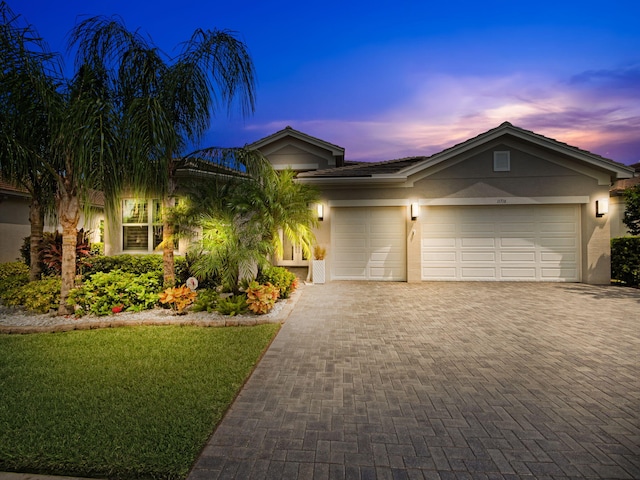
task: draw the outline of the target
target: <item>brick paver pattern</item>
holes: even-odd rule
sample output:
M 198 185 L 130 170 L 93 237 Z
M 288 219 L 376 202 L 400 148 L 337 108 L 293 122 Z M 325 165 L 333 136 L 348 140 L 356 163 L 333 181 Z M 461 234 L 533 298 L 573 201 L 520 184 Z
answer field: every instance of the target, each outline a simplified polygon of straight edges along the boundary
M 305 287 L 293 312 L 198 459 L 188 479 L 257 478 L 290 479 L 560 479 L 577 478 L 640 479 L 640 290 L 572 284 L 492 283 L 421 283 L 336 282 Z

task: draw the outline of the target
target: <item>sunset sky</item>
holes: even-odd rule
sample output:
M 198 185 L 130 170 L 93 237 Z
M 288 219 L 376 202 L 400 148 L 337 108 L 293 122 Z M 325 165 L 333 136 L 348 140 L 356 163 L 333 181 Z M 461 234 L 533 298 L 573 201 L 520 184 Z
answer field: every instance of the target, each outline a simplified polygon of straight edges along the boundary
M 121 16 L 130 29 L 140 29 L 168 54 L 176 54 L 178 44 L 189 38 L 196 28 L 233 30 L 247 44 L 258 74 L 256 114 L 243 119 L 238 112 L 219 112 L 201 146 L 242 146 L 289 126 L 345 148 L 347 160 L 379 161 L 414 155 L 429 155 L 507 122 L 629 165 L 640 161 L 640 1 L 636 0 L 562 0 L 530 2 L 498 1 L 333 1 L 217 1 L 195 0 L 145 2 L 134 0 L 11 0 L 7 3 L 38 30 L 54 51 L 66 52 L 66 35 L 78 19 L 100 14 Z

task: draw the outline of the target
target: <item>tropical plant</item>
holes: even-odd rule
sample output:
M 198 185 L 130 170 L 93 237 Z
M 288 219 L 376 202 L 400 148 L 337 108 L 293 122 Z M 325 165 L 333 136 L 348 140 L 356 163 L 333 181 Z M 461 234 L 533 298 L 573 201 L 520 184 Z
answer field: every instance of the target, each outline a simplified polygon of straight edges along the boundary
M 180 314 L 184 312 L 185 308 L 194 303 L 195 300 L 198 294 L 185 285 L 177 287 L 170 287 L 160 294 L 159 299 L 160 303 L 169 305 L 176 313 Z
M 254 110 L 254 67 L 244 44 L 228 31 L 198 29 L 184 45 L 178 57 L 168 58 L 151 42 L 136 32 L 129 31 L 119 18 L 93 17 L 82 22 L 71 32 L 71 43 L 79 46 L 79 63 L 90 65 L 92 69 L 106 73 L 119 102 L 119 110 L 122 114 L 121 139 L 124 151 L 120 158 L 130 158 L 133 166 L 129 180 L 133 189 L 145 199 L 151 194 L 163 197 L 163 249 L 165 285 L 172 286 L 175 282 L 173 262 L 173 226 L 168 217 L 168 212 L 175 202 L 177 157 L 186 145 L 197 143 L 209 127 L 213 114 L 223 105 L 230 111 L 237 100 L 244 115 Z
M 43 237 L 41 253 L 42 262 L 44 265 L 44 270 L 47 274 L 60 275 L 62 267 L 62 235 L 57 231 L 52 233 L 46 232 Z M 87 259 L 92 255 L 87 233 L 81 228 L 77 233 L 75 262 L 76 260 L 76 273 L 80 272 L 84 267 L 88 266 Z
M 0 264 L 0 292 L 4 292 L 19 287 L 29 282 L 29 267 L 22 262 L 10 262 L 6 263 Z
M 38 313 L 45 313 L 59 308 L 61 281 L 57 278 L 48 278 L 46 279 L 34 281 L 0 292 L 0 299 L 5 305 L 12 306 L 21 306 L 30 311 Z
M 202 289 L 198 291 L 198 295 L 192 307 L 192 311 L 196 312 L 200 312 L 205 311 L 209 313 L 216 311 L 217 305 L 220 298 L 218 292 L 214 289 Z
M 104 192 L 107 217 L 114 218 L 118 210 L 118 201 L 124 185 L 142 193 L 152 191 L 163 196 L 165 209 L 172 203 L 175 189 L 175 157 L 188 142 L 196 142 L 207 129 L 215 109 L 223 102 L 228 109 L 239 99 L 244 112 L 253 111 L 253 65 L 244 45 L 228 32 L 197 30 L 176 60 L 166 60 L 155 46 L 139 33 L 128 31 L 121 21 L 95 17 L 81 22 L 70 33 L 70 46 L 76 48 L 76 70 L 70 82 L 63 77 L 60 57 L 49 54 L 31 26 L 22 27 L 3 1 L 1 7 L 3 18 L 0 58 L 3 75 L 0 84 L 2 135 L 0 170 L 14 183 L 21 182 L 26 172 L 43 173 L 43 178 L 56 194 L 42 197 L 55 199 L 63 240 L 60 314 L 68 313 L 66 298 L 74 284 L 76 232 L 82 207 L 89 209 L 94 188 Z M 170 284 L 174 281 L 171 233 L 171 225 L 165 222 L 164 236 L 165 280 Z M 34 190 L 34 198 L 40 198 Z
M 326 248 L 316 245 L 313 252 L 314 258 L 316 260 L 324 260 L 326 255 Z
M 239 295 L 233 295 L 226 297 L 221 297 L 218 302 L 216 310 L 219 314 L 231 316 L 241 315 L 247 312 L 248 310 L 247 298 L 246 295 L 241 294 Z
M 253 161 L 245 161 L 248 166 L 244 175 L 232 177 L 224 183 L 215 183 L 208 188 L 201 188 L 191 201 L 200 216 L 192 214 L 185 217 L 197 219 L 202 229 L 202 239 L 192 252 L 195 259 L 192 265 L 193 272 L 202 280 L 216 274 L 227 291 L 238 291 L 238 284 L 255 280 L 259 269 L 267 267 L 273 259 L 282 256 L 282 243 L 281 234 L 287 236 L 293 244 L 300 245 L 309 257 L 314 237 L 312 228 L 317 224 L 317 219 L 309 205 L 317 200 L 317 191 L 311 186 L 296 183 L 291 169 L 278 174 L 258 151 L 237 151 Z
M 264 268 L 258 273 L 257 282 L 261 284 L 265 284 L 269 283 L 275 286 L 280 292 L 280 298 L 289 298 L 291 294 L 298 288 L 298 279 L 296 275 L 285 268 L 270 265 Z
M 4 0 L 0 5 L 0 106 L 0 178 L 27 191 L 31 198 L 29 214 L 30 226 L 30 241 L 26 260 L 30 267 L 30 280 L 37 280 L 41 274 L 40 250 L 46 215 L 52 215 L 55 209 L 55 200 L 56 183 L 50 170 L 41 166 L 46 163 L 50 143 L 49 120 L 48 114 L 50 102 L 56 95 L 56 78 L 60 77 L 61 65 L 59 56 L 50 52 L 46 44 L 32 27 L 11 11 Z
M 273 308 L 279 296 L 279 292 L 278 288 L 269 283 L 261 285 L 256 281 L 251 282 L 246 290 L 246 300 L 249 310 L 256 314 L 266 314 Z
M 624 191 L 625 209 L 623 220 L 624 223 L 627 227 L 630 234 L 635 236 L 640 235 L 640 185 L 635 186 Z
M 121 306 L 121 310 L 135 312 L 150 309 L 157 304 L 159 297 L 158 293 L 161 289 L 161 281 L 157 274 L 151 272 L 141 275 L 124 272 L 120 270 L 114 270 L 108 273 L 100 272 L 92 275 L 82 286 L 72 290 L 68 296 L 67 303 L 78 317 L 89 313 L 100 316 L 115 313 L 112 308 Z

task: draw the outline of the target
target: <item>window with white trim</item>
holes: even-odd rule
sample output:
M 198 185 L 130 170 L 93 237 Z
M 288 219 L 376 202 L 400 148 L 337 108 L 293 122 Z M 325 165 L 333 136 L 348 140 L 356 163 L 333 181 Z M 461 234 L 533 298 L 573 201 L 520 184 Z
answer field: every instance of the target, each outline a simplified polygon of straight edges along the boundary
M 131 199 L 124 199 L 122 205 L 122 219 L 123 251 L 135 251 L 152 252 L 162 241 L 162 222 L 161 213 L 162 209 L 160 200 L 154 199 L 145 200 Z
M 493 151 L 493 172 L 506 172 L 510 171 L 510 151 Z

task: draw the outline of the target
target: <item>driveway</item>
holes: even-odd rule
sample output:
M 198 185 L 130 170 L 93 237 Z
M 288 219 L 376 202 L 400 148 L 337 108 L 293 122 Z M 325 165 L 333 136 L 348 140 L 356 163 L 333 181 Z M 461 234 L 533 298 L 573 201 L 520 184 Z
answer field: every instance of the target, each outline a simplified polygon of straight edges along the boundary
M 401 283 L 335 282 L 305 287 L 291 315 L 201 455 L 188 479 L 240 478 L 327 479 L 355 478 L 372 479 L 495 479 L 640 478 L 640 290 L 572 284 L 493 283 Z

